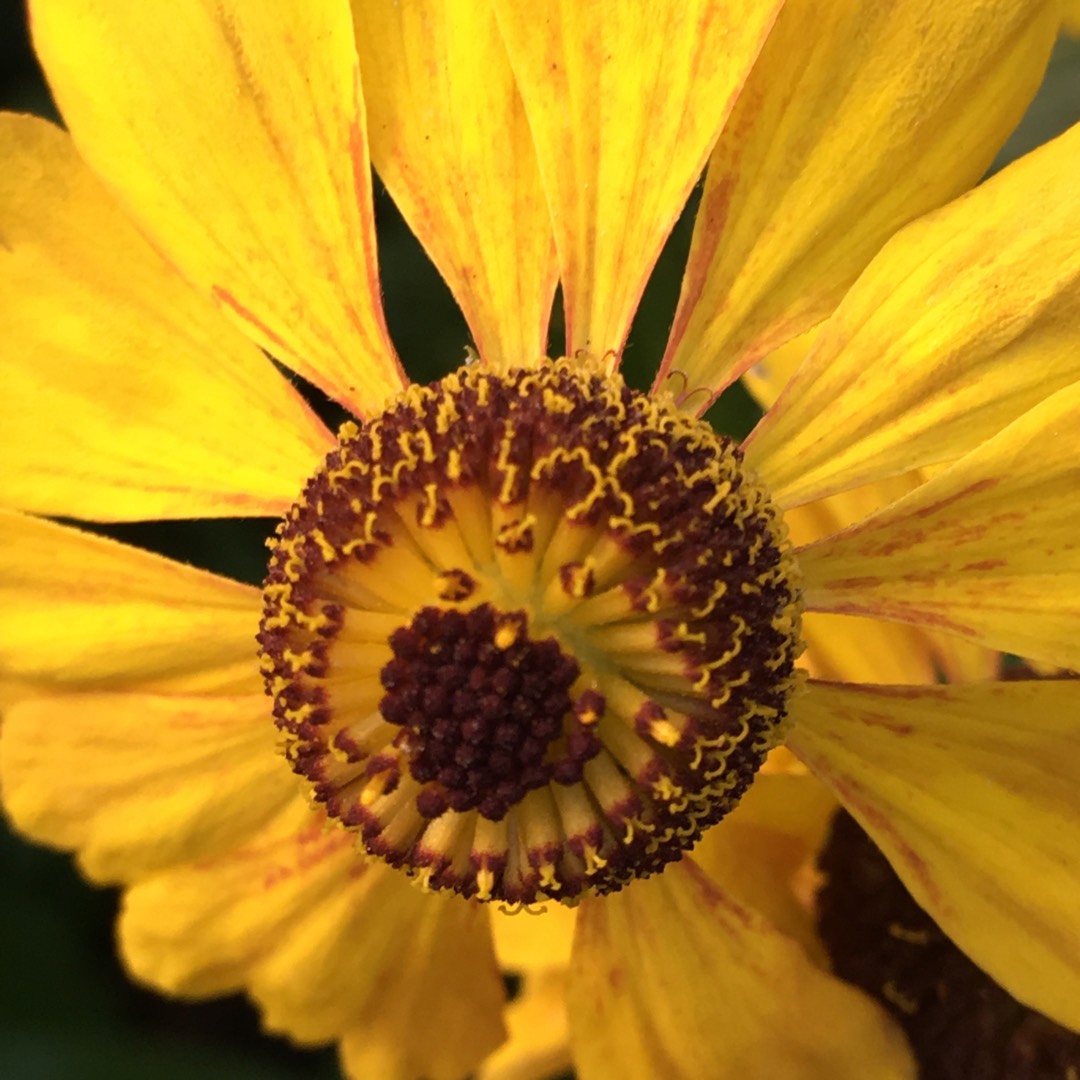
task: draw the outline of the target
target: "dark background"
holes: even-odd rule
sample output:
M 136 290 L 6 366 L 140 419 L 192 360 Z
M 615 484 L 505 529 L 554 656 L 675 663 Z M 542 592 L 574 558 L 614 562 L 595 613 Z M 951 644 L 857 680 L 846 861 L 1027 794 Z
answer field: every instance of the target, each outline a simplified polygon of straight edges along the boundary
M 171 1080 L 245 1080 L 334 1080 L 339 1076 L 335 1050 L 302 1051 L 260 1033 L 255 1010 L 241 996 L 197 1005 L 170 1001 L 134 986 L 116 961 L 113 938 L 117 893 L 83 883 L 68 857 L 30 845 L 11 835 L 0 819 L 0 1076 L 8 1080 Z M 470 337 L 446 287 L 384 193 L 379 190 L 377 200 L 381 268 L 389 326 L 407 370 L 418 382 L 438 377 L 460 364 Z M 108 528 L 108 534 L 251 582 L 259 581 L 264 563 L 262 541 L 273 522 L 159 523 Z M 630 381 L 646 387 L 661 354 L 678 292 L 680 269 L 687 253 L 694 198 L 668 244 L 633 327 L 625 364 Z M 1042 91 L 998 159 L 995 169 L 1065 129 L 1080 116 L 1080 41 L 1060 41 Z M 20 0 L 0 0 L 0 107 L 58 118 L 28 45 Z M 717 426 L 741 436 L 755 415 L 744 394 L 734 392 L 712 414 Z M 331 423 L 336 421 L 332 407 L 325 412 Z M 553 334 L 561 330 L 557 313 Z

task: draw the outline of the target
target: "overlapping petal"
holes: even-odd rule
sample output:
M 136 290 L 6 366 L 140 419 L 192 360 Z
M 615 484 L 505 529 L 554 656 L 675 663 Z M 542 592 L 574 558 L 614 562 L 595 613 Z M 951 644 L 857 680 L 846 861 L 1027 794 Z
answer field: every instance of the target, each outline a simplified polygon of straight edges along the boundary
M 799 554 L 807 603 L 811 609 L 897 620 L 957 634 L 974 643 L 1069 668 L 1080 668 L 1080 549 L 1076 527 L 1076 495 L 1080 487 L 1080 383 L 1057 392 L 918 489 L 853 528 L 803 549 Z
M 571 1066 L 569 1031 L 565 995 L 565 973 L 562 969 L 529 974 L 523 981 L 519 995 L 507 1008 L 508 1040 L 482 1066 L 477 1074 L 477 1080 L 547 1080 L 568 1070 Z
M 815 684 L 801 705 L 798 723 L 788 743 L 832 789 L 889 858 L 913 896 L 960 947 L 1018 999 L 1069 1027 L 1080 1029 L 1080 923 L 1077 918 L 1077 885 L 1080 869 L 1080 682 L 987 683 L 960 687 L 851 687 Z
M 1080 126 L 1024 157 L 959 201 L 907 227 L 883 249 L 817 335 L 810 355 L 746 443 L 747 457 L 783 504 L 790 505 L 921 466 L 951 460 L 993 434 L 1045 396 L 1080 377 L 1080 254 L 1074 239 L 1080 231 L 1080 130 Z
M 611 5 L 551 0 L 532 6 L 498 0 L 494 4 L 535 142 L 559 254 L 567 324 L 567 355 L 583 349 L 595 354 L 621 350 L 648 275 L 701 170 L 779 7 L 777 0 L 736 3 L 698 0 Z
M 349 831 L 328 827 L 298 799 L 247 844 L 231 853 L 158 874 L 127 891 L 120 923 L 120 942 L 125 957 L 135 975 L 174 993 L 202 995 L 246 987 L 260 1005 L 266 1026 L 303 1042 L 325 1042 L 344 1035 L 343 1056 L 350 1075 L 395 1078 L 422 1075 L 448 1080 L 464 1075 L 501 1041 L 502 982 L 494 963 L 485 913 L 476 905 L 423 893 L 390 868 L 361 860 Z
M 980 0 L 957 7 L 930 0 L 866 3 L 859 0 L 788 0 L 711 158 L 680 302 L 658 384 L 671 372 L 681 372 L 691 392 L 700 386 L 714 394 L 781 344 L 826 317 L 879 248 L 901 226 L 963 192 L 978 179 L 1021 116 L 1042 77 L 1058 25 L 1057 4 L 1027 0 Z M 704 411 L 711 395 L 701 393 L 693 402 Z
M 816 326 L 779 346 L 766 357 L 746 370 L 742 376 L 743 384 L 762 408 L 768 410 L 805 359 L 816 339 Z
M 353 0 L 372 158 L 383 181 L 458 300 L 483 360 L 497 367 L 532 362 L 546 353 L 548 321 L 558 275 L 549 215 L 529 129 L 490 4 L 483 0 L 426 0 L 401 5 L 387 0 Z
M 581 1080 L 606 1080 L 613 1075 L 633 1080 L 677 1077 L 734 1080 L 767 1073 L 771 1080 L 849 1080 L 913 1078 L 915 1074 L 904 1040 L 888 1018 L 862 994 L 818 969 L 796 942 L 716 888 L 691 860 L 682 860 L 658 876 L 641 881 L 614 895 L 582 902 L 567 994 L 575 1061 Z
M 138 684 L 189 690 L 217 688 L 220 692 L 253 692 L 259 682 L 254 637 L 262 607 L 258 590 L 129 546 L 40 519 L 0 510 L 0 672 L 3 676 L 66 689 L 118 689 Z
M 5 300 L 0 325 L 0 378 L 5 388 L 4 451 L 0 469 L 0 502 L 23 510 L 107 520 L 280 514 L 332 443 L 331 436 L 265 357 L 189 286 L 140 236 L 77 156 L 66 133 L 37 118 L 0 114 L 0 289 Z
M 952 678 L 987 678 L 996 673 L 997 653 L 980 645 L 934 632 L 926 626 L 886 621 L 849 614 L 837 615 L 815 611 L 804 613 L 803 637 L 807 647 L 801 661 L 816 678 L 843 681 L 909 684 L 934 683 L 943 673 Z M 927 478 L 924 470 L 915 470 L 791 509 L 783 517 L 792 543 L 805 547 L 858 523 L 919 487 Z M 771 365 L 770 375 L 783 370 Z
M 80 866 L 96 881 L 131 881 L 167 866 L 222 853 L 252 835 L 296 794 L 297 781 L 274 746 L 276 734 L 265 695 L 258 689 L 246 695 L 79 694 L 36 698 L 15 704 L 5 715 L 0 750 L 0 773 L 7 810 L 16 826 L 39 841 L 78 851 Z
M 364 115 L 351 18 L 346 3 L 316 0 L 302 4 L 203 0 L 172 9 L 167 18 L 152 17 L 138 0 L 52 0 L 30 4 L 34 42 L 54 95 L 79 150 L 150 239 L 180 271 L 238 321 L 256 343 L 346 405 L 362 413 L 378 407 L 404 380 L 385 331 L 379 292 Z
M 783 772 L 760 775 L 738 805 L 718 826 L 708 831 L 694 850 L 693 859 L 713 885 L 802 944 L 810 956 L 827 966 L 822 946 L 816 936 L 811 902 L 813 861 L 823 842 L 837 801 L 830 791 L 804 769 L 801 773 Z
M 808 647 L 801 660 L 813 677 L 826 680 L 867 683 L 882 682 L 913 685 L 934 683 L 944 676 L 949 682 L 994 678 L 999 672 L 1000 655 L 996 650 L 918 625 L 884 621 L 875 618 L 808 612 L 803 615 L 803 637 Z

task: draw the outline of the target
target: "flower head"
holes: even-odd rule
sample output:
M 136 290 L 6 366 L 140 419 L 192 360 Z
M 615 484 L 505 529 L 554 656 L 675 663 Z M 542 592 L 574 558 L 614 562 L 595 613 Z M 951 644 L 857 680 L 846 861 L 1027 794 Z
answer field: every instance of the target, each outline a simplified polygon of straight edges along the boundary
M 913 1076 L 907 1046 L 879 1008 L 826 971 L 799 877 L 839 799 L 874 839 L 916 899 L 967 954 L 1016 996 L 1064 1025 L 1080 1028 L 1080 763 L 1076 681 L 985 681 L 997 652 L 1080 667 L 1080 563 L 1074 538 L 1080 420 L 1078 129 L 969 192 L 1036 87 L 1061 14 L 1054 3 L 846 5 L 794 2 L 545 5 L 321 0 L 303 5 L 183 4 L 165 29 L 134 3 L 45 0 L 31 5 L 38 50 L 71 134 L 20 116 L 0 120 L 9 169 L 0 181 L 0 270 L 13 303 L 4 327 L 14 466 L 2 475 L 5 717 L 0 753 L 6 811 L 28 835 L 76 852 L 90 877 L 127 886 L 120 945 L 135 976 L 177 994 L 252 993 L 268 1027 L 304 1042 L 338 1041 L 352 1076 L 538 1076 L 571 1058 L 582 1076 Z M 408 383 L 381 314 L 368 154 L 461 305 L 477 347 L 473 360 L 427 387 Z M 261 591 L 47 520 L 50 515 L 97 522 L 263 514 L 281 517 Z M 700 207 L 674 327 L 649 395 L 625 386 L 619 370 L 632 319 L 657 254 L 704 168 Z M 742 374 L 770 407 L 741 447 L 699 417 Z M 264 353 L 352 411 L 336 440 Z M 502 967 L 527 974 L 504 1044 Z M 548 348 L 555 285 L 562 285 L 567 337 Z

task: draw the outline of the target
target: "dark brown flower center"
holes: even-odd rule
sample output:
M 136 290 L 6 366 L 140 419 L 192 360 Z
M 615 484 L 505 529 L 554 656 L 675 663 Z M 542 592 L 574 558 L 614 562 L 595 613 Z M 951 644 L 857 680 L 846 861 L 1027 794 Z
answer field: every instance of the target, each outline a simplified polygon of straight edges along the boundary
M 359 832 L 364 848 L 433 887 L 514 903 L 611 891 L 676 859 L 733 807 L 782 733 L 800 643 L 797 577 L 780 516 L 761 487 L 743 471 L 737 447 L 666 401 L 649 399 L 590 362 L 562 360 L 501 375 L 473 365 L 430 387 L 411 387 L 375 421 L 343 429 L 340 443 L 281 525 L 265 585 L 260 641 L 264 673 L 289 758 L 331 816 Z
M 818 928 L 837 975 L 863 988 L 890 1012 L 908 1035 L 923 1080 L 1071 1080 L 1080 1077 L 1080 1036 L 1014 999 L 960 951 L 911 896 L 876 845 L 846 811 L 838 811 L 818 863 L 826 878 L 818 897 Z
M 551 637 L 538 642 L 527 638 L 525 611 L 503 615 L 487 603 L 466 612 L 429 607 L 420 610 L 409 625 L 394 632 L 389 641 L 394 655 L 380 673 L 386 693 L 379 708 L 384 719 L 405 729 L 399 743 L 411 777 L 424 786 L 416 801 L 422 817 L 435 819 L 449 810 L 460 812 L 476 809 L 489 820 L 501 820 L 529 791 L 555 781 L 568 784 L 581 779 L 584 764 L 602 748 L 592 727 L 603 699 L 588 689 L 572 702 L 569 690 L 580 674 L 580 667 Z

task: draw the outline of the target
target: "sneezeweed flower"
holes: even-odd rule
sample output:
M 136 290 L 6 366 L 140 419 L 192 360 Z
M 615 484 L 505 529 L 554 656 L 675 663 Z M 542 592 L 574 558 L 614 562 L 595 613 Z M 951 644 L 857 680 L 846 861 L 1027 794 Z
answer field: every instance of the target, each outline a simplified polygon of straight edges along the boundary
M 571 1058 L 580 1076 L 913 1076 L 905 1043 L 871 1001 L 828 974 L 788 879 L 818 841 L 833 798 L 852 811 L 943 931 L 1015 996 L 1069 1027 L 1080 1028 L 1080 773 L 1074 682 L 867 685 L 801 677 L 794 664 L 812 620 L 883 619 L 964 642 L 1070 668 L 1080 665 L 1080 561 L 1074 539 L 1079 420 L 1077 129 L 960 198 L 985 169 L 1038 83 L 1061 13 L 1056 3 L 737 4 L 352 3 L 181 5 L 164 30 L 133 3 L 55 0 L 30 5 L 36 45 L 71 135 L 23 116 L 2 118 L 8 472 L 3 473 L 6 712 L 0 755 L 7 813 L 30 836 L 76 852 L 89 877 L 126 886 L 120 946 L 135 977 L 182 996 L 248 990 L 270 1028 L 306 1044 L 337 1040 L 351 1076 L 537 1076 Z M 462 305 L 477 359 L 430 387 L 409 386 L 385 332 L 377 279 L 368 156 Z M 54 523 L 282 514 L 262 592 Z M 627 388 L 617 373 L 630 322 L 660 247 L 706 164 L 701 208 L 668 349 L 649 395 Z M 742 448 L 696 418 L 739 375 L 812 329 L 807 355 Z M 789 526 L 894 481 L 907 491 L 850 528 L 794 546 Z M 264 352 L 356 413 L 335 442 Z M 567 313 L 564 358 L 546 359 L 548 314 L 558 281 Z M 504 1046 L 502 967 L 527 973 Z

